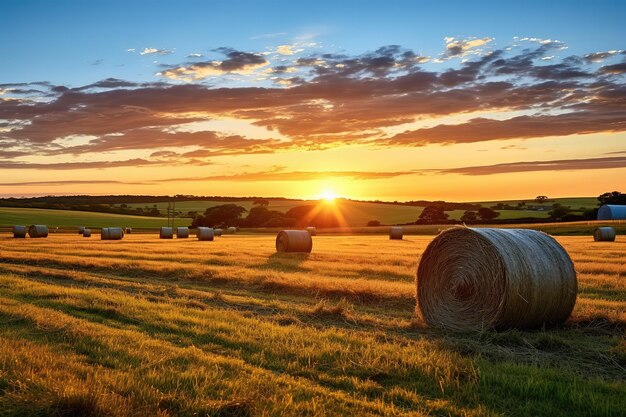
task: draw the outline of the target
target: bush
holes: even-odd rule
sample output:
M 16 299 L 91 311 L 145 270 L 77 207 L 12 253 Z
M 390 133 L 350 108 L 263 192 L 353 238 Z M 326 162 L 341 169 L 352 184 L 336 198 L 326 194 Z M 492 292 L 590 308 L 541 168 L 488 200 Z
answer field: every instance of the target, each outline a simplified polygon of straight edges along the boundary
M 367 226 L 372 227 L 379 226 L 381 225 L 380 221 L 376 220 L 371 220 L 367 222 Z

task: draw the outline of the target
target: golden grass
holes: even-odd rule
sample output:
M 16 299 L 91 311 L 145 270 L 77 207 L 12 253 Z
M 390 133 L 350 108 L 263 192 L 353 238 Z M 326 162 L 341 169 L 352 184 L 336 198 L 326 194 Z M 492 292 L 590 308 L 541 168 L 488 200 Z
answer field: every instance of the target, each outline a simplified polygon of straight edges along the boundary
M 312 254 L 275 254 L 273 236 L 227 236 L 212 242 L 158 240 L 158 236 L 128 235 L 121 241 L 103 241 L 72 235 L 54 235 L 47 239 L 19 240 L 0 237 L 0 415 L 161 415 L 545 415 L 618 415 L 626 410 L 626 277 L 626 243 L 620 236 L 616 243 L 594 242 L 590 236 L 558 238 L 574 259 L 579 276 L 579 297 L 572 316 L 562 328 L 530 332 L 451 334 L 427 328 L 413 313 L 417 260 L 432 236 L 411 236 L 402 241 L 389 241 L 386 236 L 316 236 Z

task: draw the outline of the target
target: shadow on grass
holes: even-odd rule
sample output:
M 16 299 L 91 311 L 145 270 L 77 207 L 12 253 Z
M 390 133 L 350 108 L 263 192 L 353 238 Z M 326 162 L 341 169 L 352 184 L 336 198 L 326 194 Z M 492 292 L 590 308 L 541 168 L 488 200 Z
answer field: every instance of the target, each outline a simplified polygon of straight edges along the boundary
M 305 272 L 310 270 L 300 265 L 310 258 L 310 253 L 289 253 L 277 252 L 268 257 L 267 262 L 259 267 L 261 269 L 267 269 L 285 272 Z

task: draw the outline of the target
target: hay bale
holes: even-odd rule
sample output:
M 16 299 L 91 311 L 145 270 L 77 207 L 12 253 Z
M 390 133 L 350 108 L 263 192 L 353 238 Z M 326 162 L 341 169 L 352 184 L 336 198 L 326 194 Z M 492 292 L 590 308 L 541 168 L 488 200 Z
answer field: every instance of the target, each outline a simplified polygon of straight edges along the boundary
M 16 225 L 14 225 L 13 228 L 13 237 L 16 238 L 25 238 L 26 236 L 27 230 L 26 226 Z
M 49 230 L 47 226 L 45 225 L 31 225 L 28 230 L 28 233 L 29 237 L 34 238 L 45 238 L 49 235 Z
M 223 232 L 224 231 L 220 228 L 216 228 L 215 230 L 214 228 L 214 235 L 217 236 L 222 236 Z
M 196 233 L 198 240 L 203 241 L 213 241 L 214 239 L 214 229 L 207 227 L 198 227 Z
M 312 241 L 311 234 L 306 230 L 283 230 L 278 233 L 276 240 L 276 248 L 277 252 L 311 252 L 312 248 Z
M 598 210 L 597 216 L 597 220 L 626 220 L 626 205 L 602 205 Z
M 133 229 L 129 227 L 125 227 L 127 228 L 124 228 L 124 233 L 127 234 L 132 234 Z
M 82 235 L 84 233 L 85 229 L 85 227 L 78 227 L 78 234 Z
M 91 230 L 89 229 L 84 229 L 82 233 L 81 233 L 83 237 L 87 238 L 91 237 Z
M 229 234 L 235 234 L 237 230 L 237 228 L 231 226 L 226 229 L 226 233 Z
M 594 235 L 594 241 L 615 241 L 616 237 L 616 232 L 614 228 L 612 227 L 599 227 L 594 230 L 593 237 Z
M 422 255 L 417 272 L 417 309 L 429 325 L 454 330 L 469 330 L 519 328 L 535 328 L 564 322 L 569 316 L 575 304 L 577 291 L 577 279 L 573 264 L 567 252 L 554 238 L 542 232 L 520 229 L 477 229 L 458 227 L 444 231 L 431 242 Z
M 311 236 L 316 236 L 316 227 L 307 227 L 306 230 Z
M 403 238 L 403 228 L 401 227 L 391 227 L 390 230 L 389 235 L 389 239 L 392 240 L 402 240 Z
M 172 227 L 161 227 L 160 230 L 160 239 L 173 239 L 174 233 L 174 231 Z
M 176 237 L 179 238 L 189 238 L 189 228 L 187 227 L 177 227 L 176 230 Z
M 124 231 L 122 228 L 118 227 L 111 227 L 107 228 L 102 228 L 101 231 L 101 240 L 119 240 L 123 239 L 124 235 Z

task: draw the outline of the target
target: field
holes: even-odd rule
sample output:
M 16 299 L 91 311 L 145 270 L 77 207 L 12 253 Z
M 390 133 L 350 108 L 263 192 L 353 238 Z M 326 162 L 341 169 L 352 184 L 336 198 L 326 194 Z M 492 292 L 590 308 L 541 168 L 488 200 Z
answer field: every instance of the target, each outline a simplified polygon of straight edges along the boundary
M 71 227 L 84 226 L 97 228 L 104 227 L 136 227 L 155 228 L 167 225 L 167 219 L 161 218 L 113 214 L 82 211 L 60 210 L 0 207 L 0 226 L 7 226 L 15 224 L 27 225 L 34 224 L 45 224 L 52 227 Z M 185 219 L 185 226 L 189 223 L 188 219 Z
M 414 276 L 419 256 L 432 236 L 410 236 L 402 241 L 391 241 L 383 236 L 316 236 L 312 254 L 276 254 L 272 235 L 233 235 L 211 242 L 158 240 L 155 236 L 130 235 L 121 241 L 88 240 L 72 235 L 54 235 L 45 240 L 0 238 L 0 416 L 82 416 L 86 415 L 151 416 L 451 415 L 456 416 L 538 415 L 563 416 L 613 416 L 626 415 L 626 242 L 621 235 L 616 243 L 594 243 L 589 236 L 558 238 L 574 259 L 579 279 L 579 297 L 573 315 L 565 325 L 555 329 L 455 334 L 428 328 L 414 313 Z

